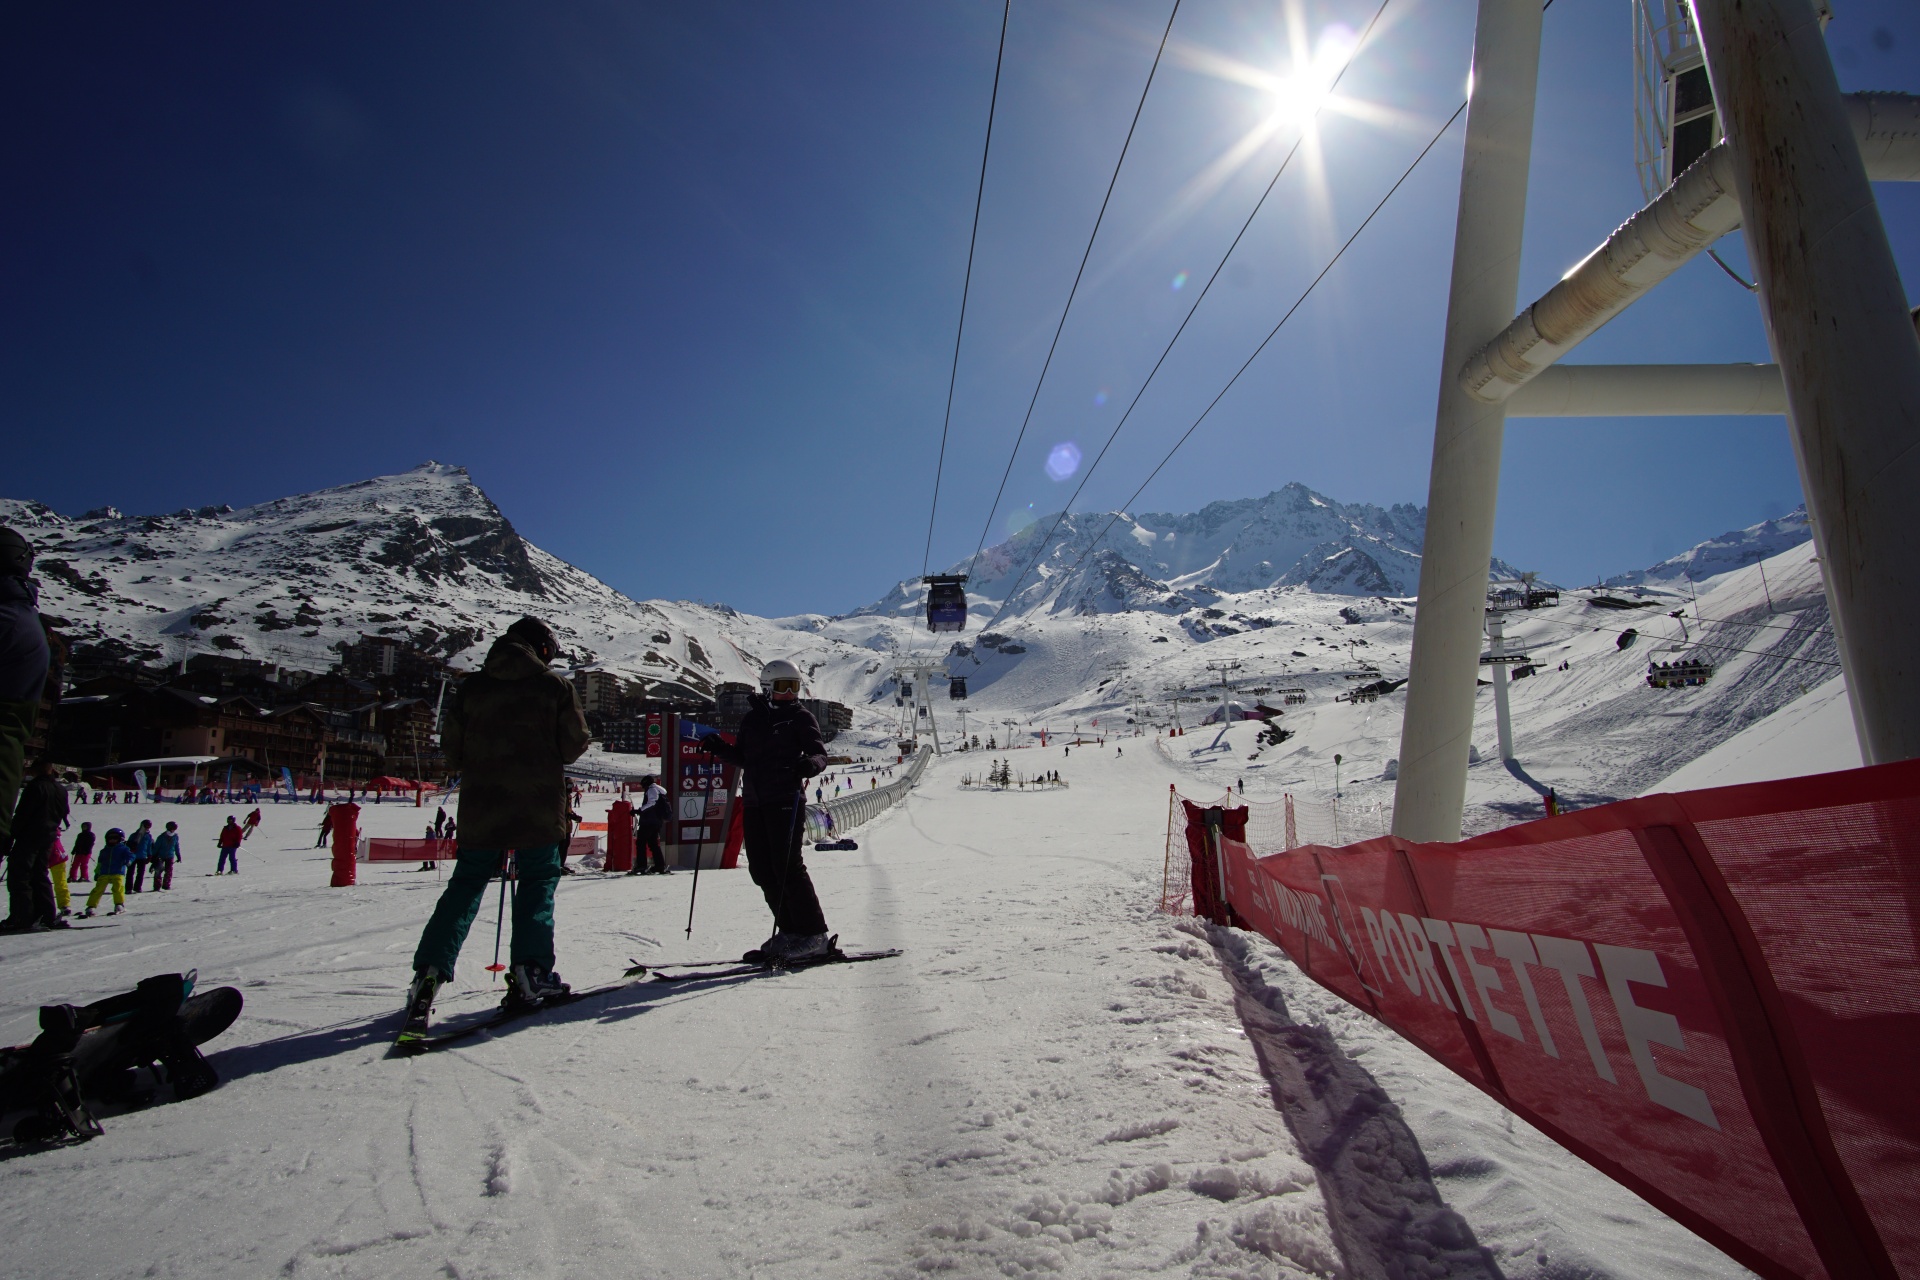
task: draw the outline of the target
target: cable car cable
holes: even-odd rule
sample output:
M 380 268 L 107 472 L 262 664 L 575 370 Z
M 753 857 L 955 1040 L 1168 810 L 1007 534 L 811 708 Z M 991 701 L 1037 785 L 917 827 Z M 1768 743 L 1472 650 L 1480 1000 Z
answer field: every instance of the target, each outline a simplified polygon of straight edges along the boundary
M 1172 9 L 1114 169 L 1066 303 L 1063 309 L 1038 380 L 975 552 L 968 564 L 968 575 L 983 548 L 1025 435 L 1071 308 L 1126 157 L 1146 100 L 1156 74 L 1182 0 L 1175 0 Z
M 1004 59 L 1005 44 L 1010 14 L 1011 0 L 1005 1 L 981 163 L 960 308 L 931 507 L 926 545 L 923 555 L 923 575 L 929 570 L 931 546 L 949 431 L 970 286 L 971 272 L 974 261 L 994 119 L 997 107 L 997 95 Z
M 1445 134 L 1466 110 L 1468 103 L 1463 101 L 1296 300 L 1269 333 L 1122 506 L 1112 513 L 1107 523 L 1063 577 L 1070 576 L 1105 537 L 1117 520 L 1195 432 L 1304 303 L 1311 294 Z M 1068 513 L 1064 509 L 1015 582 L 1016 589 L 1039 560 L 1047 542 Z M 1003 601 L 1011 602 L 1015 593 L 1009 590 Z
M 1302 129 L 1259 198 L 1189 308 L 1093 461 L 1082 474 L 1080 481 L 1064 506 L 1061 519 L 1070 510 L 1134 411 L 1221 274 L 1230 258 L 1261 211 L 1308 135 L 1308 131 L 1323 109 L 1324 103 Z M 1382 1 L 1336 75 L 1326 88 L 1329 98 L 1359 55 L 1391 0 Z M 1057 518 L 1039 547 L 1043 550 L 1061 521 Z

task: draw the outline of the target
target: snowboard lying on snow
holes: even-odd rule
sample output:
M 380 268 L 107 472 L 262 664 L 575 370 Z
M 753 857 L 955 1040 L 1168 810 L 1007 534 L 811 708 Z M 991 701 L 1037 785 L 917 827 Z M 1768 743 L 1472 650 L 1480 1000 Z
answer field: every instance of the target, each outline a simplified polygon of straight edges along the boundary
M 28 1045 L 0 1049 L 0 1117 L 27 1112 L 12 1128 L 12 1138 L 20 1143 L 84 1141 L 104 1132 L 88 1105 L 88 1100 L 130 1104 L 150 1100 L 151 1091 L 141 1090 L 138 1072 L 144 1067 L 170 1087 L 176 1100 L 192 1099 L 216 1087 L 220 1078 L 198 1048 L 233 1025 L 243 1006 L 242 993 L 231 986 L 195 993 L 196 972 L 158 975 L 142 980 L 134 990 L 83 1006 L 47 1005 L 40 1010 L 41 1035 Z

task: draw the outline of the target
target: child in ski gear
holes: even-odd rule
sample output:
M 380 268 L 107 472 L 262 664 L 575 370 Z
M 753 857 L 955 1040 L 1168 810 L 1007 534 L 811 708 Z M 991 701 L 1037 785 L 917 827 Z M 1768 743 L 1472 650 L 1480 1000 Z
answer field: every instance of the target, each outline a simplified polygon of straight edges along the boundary
M 238 874 L 237 854 L 244 835 L 234 815 L 228 815 L 226 822 L 218 837 L 219 855 L 215 875 L 223 874 L 223 870 L 230 867 L 232 874 Z
M 48 867 L 51 878 L 58 917 L 62 919 L 70 915 L 70 890 L 67 874 L 68 856 L 62 838 L 56 835 L 48 851 Z
M 151 820 L 142 820 L 127 841 L 133 858 L 128 876 L 127 893 L 143 893 L 150 859 L 153 840 L 151 829 Z
M 153 868 L 154 886 L 156 890 L 171 890 L 174 866 L 181 856 L 176 822 L 169 821 L 161 834 L 154 838 L 151 853 Z
M 22 790 L 12 817 L 11 846 L 7 861 L 10 911 L 0 930 L 23 931 L 68 926 L 58 915 L 48 860 L 49 849 L 68 817 L 68 801 L 65 790 L 54 777 L 51 761 L 43 758 Z
M 511 851 L 516 877 L 508 986 L 508 1002 L 525 1007 L 566 994 L 568 989 L 555 972 L 553 904 L 570 819 L 564 768 L 584 752 L 591 737 L 573 684 L 547 667 L 559 651 L 555 634 L 540 620 L 523 616 L 492 645 L 481 670 L 462 681 L 450 694 L 442 734 L 442 749 L 449 766 L 463 777 L 458 807 L 456 866 L 418 943 L 408 1005 L 408 1026 L 423 1025 L 435 991 L 453 976 L 455 963 L 488 887 Z
M 71 853 L 70 882 L 88 882 L 91 878 L 91 862 L 96 842 L 96 837 L 89 821 L 82 821 L 80 831 L 76 836 Z
M 124 911 L 125 893 L 125 873 L 132 860 L 132 854 L 125 842 L 124 832 L 117 827 L 107 831 L 99 857 L 99 869 L 82 918 L 92 917 L 103 896 L 110 890 L 114 901 L 113 915 Z
M 761 694 L 748 694 L 750 706 L 731 744 L 716 733 L 701 739 L 702 750 L 743 768 L 743 827 L 748 869 L 774 916 L 775 934 L 760 950 L 778 959 L 800 960 L 828 954 L 832 945 L 817 895 L 801 853 L 805 782 L 826 770 L 826 747 L 814 717 L 799 701 L 802 677 L 793 662 L 774 660 L 760 674 Z

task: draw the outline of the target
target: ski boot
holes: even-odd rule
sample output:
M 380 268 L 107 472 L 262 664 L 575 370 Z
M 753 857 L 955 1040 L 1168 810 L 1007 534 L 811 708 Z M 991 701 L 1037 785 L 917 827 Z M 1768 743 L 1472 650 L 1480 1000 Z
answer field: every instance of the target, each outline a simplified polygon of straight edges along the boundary
M 410 985 L 406 1004 L 404 1025 L 395 1043 L 398 1050 L 407 1052 L 427 1035 L 432 1004 L 437 992 L 448 980 L 431 968 L 418 971 Z
M 832 955 L 835 949 L 835 937 L 823 932 L 809 935 L 793 934 L 781 934 L 786 941 L 781 963 L 795 965 L 815 962 Z
M 558 973 L 528 962 L 512 965 L 506 974 L 507 993 L 502 1005 L 504 1010 L 515 1013 L 531 1012 L 548 1004 L 562 1002 L 570 993 L 570 987 L 561 980 Z

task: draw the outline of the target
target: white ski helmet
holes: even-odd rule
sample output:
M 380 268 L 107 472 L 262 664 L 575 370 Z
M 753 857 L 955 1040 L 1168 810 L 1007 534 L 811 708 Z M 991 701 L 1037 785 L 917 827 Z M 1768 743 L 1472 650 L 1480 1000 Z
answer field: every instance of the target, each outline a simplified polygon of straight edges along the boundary
M 762 694 L 772 700 L 791 701 L 799 698 L 802 685 L 802 677 L 798 668 L 792 662 L 782 659 L 776 659 L 766 664 L 760 674 L 759 681 Z

